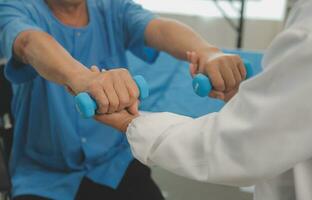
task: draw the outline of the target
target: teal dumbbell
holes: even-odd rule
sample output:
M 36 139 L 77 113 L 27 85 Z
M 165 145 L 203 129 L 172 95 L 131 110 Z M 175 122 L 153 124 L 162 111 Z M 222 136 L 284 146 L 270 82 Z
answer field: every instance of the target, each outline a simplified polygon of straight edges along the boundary
M 209 79 L 206 75 L 202 74 L 197 74 L 194 78 L 192 83 L 194 91 L 198 96 L 203 97 L 207 97 L 209 93 L 210 93 L 212 89 L 212 85 Z M 250 62 L 246 60 L 244 60 L 244 64 L 246 69 L 247 74 L 246 77 L 247 79 L 253 76 L 254 76 L 254 71 Z
M 76 106 L 78 110 L 84 118 L 90 118 L 94 116 L 96 112 L 97 108 L 97 106 L 96 102 L 88 93 L 84 92 L 75 96 L 75 100 Z M 143 76 L 137 75 L 139 76 L 134 76 L 133 78 L 137 85 L 140 93 L 140 95 L 139 97 L 141 101 L 149 96 L 149 87 L 146 81 Z

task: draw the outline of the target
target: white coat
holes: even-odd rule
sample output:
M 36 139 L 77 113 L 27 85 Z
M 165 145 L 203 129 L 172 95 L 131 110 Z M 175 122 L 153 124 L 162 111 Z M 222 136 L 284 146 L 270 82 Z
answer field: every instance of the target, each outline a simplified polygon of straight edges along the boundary
M 129 125 L 127 135 L 134 156 L 142 162 L 148 165 L 157 165 L 175 173 L 198 181 L 237 186 L 243 186 L 256 185 L 255 200 L 312 200 L 312 0 L 304 0 L 298 2 L 291 14 L 285 29 L 274 41 L 265 56 L 263 64 L 264 70 L 262 74 L 242 84 L 237 95 L 218 113 L 214 113 L 195 119 L 168 113 L 158 113 L 140 116 Z

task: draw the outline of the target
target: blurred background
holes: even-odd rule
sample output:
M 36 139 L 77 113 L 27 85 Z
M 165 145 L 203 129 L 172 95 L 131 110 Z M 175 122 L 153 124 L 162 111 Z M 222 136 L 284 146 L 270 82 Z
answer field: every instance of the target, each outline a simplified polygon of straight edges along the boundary
M 227 49 L 234 49 L 239 48 L 244 50 L 262 52 L 268 47 L 273 39 L 282 29 L 286 19 L 287 14 L 296 1 L 294 0 L 200 0 L 133 0 L 161 16 L 171 18 L 185 23 L 192 27 L 211 43 L 220 47 Z M 158 168 L 153 168 L 153 175 L 168 200 L 202 200 L 206 199 L 219 200 L 252 200 L 252 188 L 238 188 L 199 183 L 179 177 Z M 1 51 L 0 54 L 0 65 L 5 62 L 1 58 Z
M 200 33 L 209 41 L 219 46 L 226 48 L 237 48 L 237 34 L 241 34 L 242 38 L 242 46 L 240 47 L 250 50 L 264 50 L 270 43 L 277 33 L 281 31 L 284 23 L 287 10 L 287 0 L 156 0 L 134 0 L 145 7 L 156 12 L 161 16 L 173 18 L 188 24 Z M 241 16 L 243 23 L 243 27 L 239 27 Z M 288 5 L 292 5 L 292 1 L 290 1 Z

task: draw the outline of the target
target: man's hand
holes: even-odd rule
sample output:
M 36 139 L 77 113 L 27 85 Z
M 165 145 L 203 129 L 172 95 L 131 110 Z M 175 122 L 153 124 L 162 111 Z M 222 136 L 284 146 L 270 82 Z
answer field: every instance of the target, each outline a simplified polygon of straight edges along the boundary
M 96 100 L 98 107 L 97 114 L 105 114 L 117 112 L 127 109 L 133 114 L 138 114 L 138 107 L 137 100 L 139 96 L 139 91 L 137 86 L 135 82 L 132 78 L 128 70 L 121 68 L 103 72 L 100 72 L 98 68 L 93 66 L 90 71 L 83 74 L 80 74 L 73 78 L 73 81 L 68 85 L 71 90 L 76 94 L 83 92 L 87 92 Z
M 159 18 L 151 21 L 146 28 L 145 35 L 146 42 L 149 46 L 159 50 L 165 51 L 179 59 L 188 60 L 191 64 L 191 71 L 193 76 L 198 73 L 202 73 L 209 76 L 213 86 L 213 91 L 208 95 L 212 97 L 227 100 L 231 98 L 236 93 L 238 86 L 242 80 L 244 80 L 246 76 L 246 71 L 240 58 L 235 55 L 224 54 L 217 48 L 210 44 L 188 26 L 177 21 L 163 18 Z M 186 55 L 185 51 L 191 51 Z
M 207 50 L 208 51 L 191 52 L 187 52 L 187 58 L 190 63 L 190 72 L 192 76 L 194 76 L 199 73 L 202 73 L 206 75 L 210 78 L 213 88 L 212 92 L 208 95 L 211 97 L 221 99 L 225 101 L 229 100 L 235 95 L 238 90 L 239 85 L 246 77 L 246 70 L 242 61 L 239 56 L 230 54 L 225 54 L 217 49 L 211 51 Z

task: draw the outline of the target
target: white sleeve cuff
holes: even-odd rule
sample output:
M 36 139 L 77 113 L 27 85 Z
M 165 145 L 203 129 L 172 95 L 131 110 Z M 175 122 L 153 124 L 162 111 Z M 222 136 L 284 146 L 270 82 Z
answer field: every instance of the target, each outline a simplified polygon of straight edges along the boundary
M 166 130 L 170 127 L 183 122 L 191 119 L 188 117 L 182 116 L 171 113 L 163 112 L 165 113 L 156 113 L 144 115 L 137 118 L 132 121 L 127 130 L 126 134 L 134 157 L 144 164 L 150 166 L 154 164 L 148 159 L 152 152 L 157 146 L 165 137 L 164 135 Z

